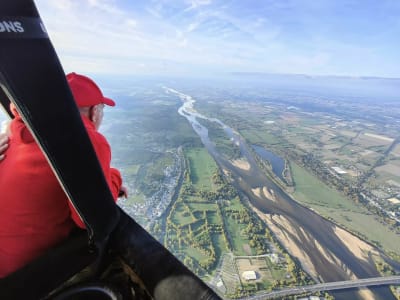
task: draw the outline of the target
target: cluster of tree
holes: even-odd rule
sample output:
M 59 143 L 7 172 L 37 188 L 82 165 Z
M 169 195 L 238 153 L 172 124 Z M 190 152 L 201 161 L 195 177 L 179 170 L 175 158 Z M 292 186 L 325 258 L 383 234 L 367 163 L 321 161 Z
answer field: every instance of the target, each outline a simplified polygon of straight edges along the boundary
M 225 184 L 219 185 L 215 191 L 209 190 L 199 190 L 197 191 L 191 183 L 186 183 L 182 186 L 181 191 L 181 193 L 182 197 L 189 196 L 196 196 L 200 198 L 204 201 L 209 202 L 213 202 L 217 200 L 224 199 L 231 199 L 237 196 L 237 191 L 233 186 L 229 184 Z
M 192 220 L 195 221 L 197 220 L 193 213 L 192 209 L 191 209 L 185 201 L 181 201 L 180 203 L 183 208 L 182 216 L 183 215 L 185 217 L 191 216 Z
M 198 240 L 199 236 L 196 236 L 195 241 L 192 245 L 193 246 L 205 255 L 207 258 L 199 262 L 199 266 L 208 272 L 210 272 L 214 267 L 217 261 L 215 250 L 211 241 L 211 239 L 206 238 L 206 241 L 204 240 Z M 204 235 L 200 235 L 200 239 L 204 239 Z M 208 244 L 206 244 L 207 240 Z
M 381 261 L 377 261 L 375 264 L 377 269 L 380 274 L 388 276 L 389 275 L 395 275 L 396 273 L 391 266 L 386 263 L 387 262 Z
M 255 215 L 250 213 L 246 210 L 225 209 L 226 216 L 230 217 L 238 223 L 241 224 L 247 224 L 247 226 L 242 229 L 242 234 L 247 236 L 249 240 L 249 244 L 254 250 L 255 248 L 258 255 L 268 253 L 268 246 L 266 242 L 266 227 L 261 222 Z
M 335 299 L 333 295 L 331 295 L 327 292 L 325 292 L 324 295 L 325 300 L 334 300 Z
M 199 266 L 208 272 L 210 272 L 213 267 L 214 266 L 216 261 L 215 256 L 213 257 L 211 256 L 207 259 L 203 260 L 199 262 Z
M 208 258 L 199 262 L 199 266 L 208 272 L 213 268 L 217 260 L 215 250 L 211 238 L 211 233 L 222 232 L 222 226 L 213 224 L 212 225 L 208 224 L 207 216 L 202 220 L 199 220 L 200 223 L 204 220 L 204 224 L 197 230 L 197 234 L 192 231 L 192 227 L 189 223 L 188 229 L 188 233 L 185 240 L 187 244 L 195 248 L 205 255 Z
M 231 142 L 232 141 L 224 140 L 221 139 L 216 142 L 216 148 L 218 152 L 224 155 L 227 159 L 231 160 L 235 160 L 240 158 L 241 156 L 241 152 L 239 147 Z
M 195 236 L 194 241 L 196 245 L 200 248 L 205 248 L 209 247 L 212 242 L 211 239 L 209 231 L 208 233 L 208 228 L 207 228 L 204 230 L 199 234 Z
M 248 236 L 249 240 L 249 244 L 252 248 L 257 250 L 256 251 L 257 255 L 259 255 L 264 254 L 268 252 L 268 247 L 265 242 L 265 230 L 263 225 L 257 220 L 259 219 L 251 218 L 251 220 L 248 224 L 242 231 L 244 234 Z
M 225 181 L 223 176 L 219 168 L 212 174 L 212 182 L 216 185 L 220 185 L 225 184 Z
M 154 236 L 159 237 L 161 235 L 162 231 L 161 224 L 158 222 L 154 222 L 150 229 L 151 234 Z
M 390 251 L 389 254 L 390 257 L 399 262 L 400 262 L 400 254 L 393 251 Z
M 181 195 L 184 196 L 191 196 L 195 194 L 196 192 L 196 191 L 193 185 L 189 182 L 185 182 L 182 186 L 180 192 Z
M 312 283 L 312 279 L 302 270 L 300 263 L 297 259 L 293 258 L 291 258 L 289 254 L 285 252 L 285 256 L 287 264 L 287 270 L 290 275 L 291 280 L 291 284 L 298 285 L 306 285 Z
M 184 163 L 186 167 L 184 173 L 185 182 L 187 183 L 191 183 L 192 182 L 191 179 L 191 170 L 190 166 L 191 166 L 189 158 L 186 155 L 184 158 Z
M 234 293 L 226 295 L 231 299 L 237 299 L 247 297 L 251 295 L 251 293 L 246 289 L 240 286 L 241 287 L 237 287 Z
M 201 275 L 201 274 L 205 274 L 205 271 L 196 260 L 189 256 L 185 255 L 183 258 L 183 262 L 187 268 L 188 267 L 191 270 L 196 274 Z
M 286 183 L 289 187 L 293 187 L 294 186 L 292 174 L 291 168 L 290 164 L 289 164 L 287 159 L 285 159 L 285 165 L 283 173 L 283 177 L 285 178 L 286 182 Z
M 218 209 L 217 211 L 221 221 L 222 221 L 222 234 L 226 245 L 228 250 L 231 251 L 233 251 L 233 242 L 232 242 L 230 234 L 226 227 L 225 219 L 223 216 L 221 204 L 222 203 L 218 202 Z
M 231 199 L 235 198 L 238 194 L 236 188 L 232 186 L 232 185 L 228 183 L 224 183 L 218 187 L 217 192 L 216 199 Z
M 230 217 L 236 221 L 240 224 L 245 224 L 250 222 L 251 221 L 251 217 L 247 210 L 239 210 L 229 209 L 225 209 L 225 214 Z

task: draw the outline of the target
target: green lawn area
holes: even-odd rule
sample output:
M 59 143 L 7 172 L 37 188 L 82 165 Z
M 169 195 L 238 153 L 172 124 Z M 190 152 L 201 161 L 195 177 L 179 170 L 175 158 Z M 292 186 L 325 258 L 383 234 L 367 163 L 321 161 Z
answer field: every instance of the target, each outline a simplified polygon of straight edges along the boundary
M 285 277 L 286 273 L 287 273 L 286 269 L 281 266 L 277 265 L 272 263 L 268 257 L 266 260 L 266 262 L 269 268 L 271 275 L 274 280 L 279 280 Z
M 203 230 L 201 228 L 204 224 L 204 220 L 200 219 L 199 220 L 192 223 L 191 224 L 191 228 L 194 233 L 195 233 L 199 230 Z
M 234 254 L 239 256 L 242 255 L 249 255 L 244 251 L 243 246 L 244 244 L 248 244 L 249 240 L 244 237 L 240 234 L 242 227 L 241 225 L 237 223 L 238 222 L 229 217 L 225 217 L 225 223 L 227 227 L 228 232 L 230 233 L 230 237 L 232 238 L 232 245 Z M 253 248 L 252 251 L 253 253 Z
M 141 193 L 137 194 L 129 195 L 128 199 L 125 200 L 126 205 L 132 205 L 136 203 L 144 203 L 145 201 L 145 196 Z
M 137 175 L 138 172 L 141 165 L 139 164 L 132 164 L 127 167 L 125 171 L 127 175 L 135 175 L 133 176 Z
M 223 237 L 222 234 L 211 234 L 211 239 L 215 250 L 216 256 L 217 258 L 221 257 L 222 253 L 224 253 L 228 252 L 228 250 L 227 248 Z
M 184 226 L 193 222 L 194 221 L 192 216 L 191 215 L 191 214 L 184 210 L 184 208 L 181 203 L 178 203 L 174 212 L 172 221 L 173 221 L 174 224 L 178 224 L 180 226 Z
M 185 154 L 188 159 L 190 166 L 191 181 L 193 185 L 197 188 L 209 190 L 214 190 L 212 179 L 212 174 L 217 170 L 217 166 L 214 160 L 209 154 L 205 148 L 192 148 L 185 151 Z
M 323 216 L 332 218 L 336 222 L 345 226 L 351 230 L 358 232 L 365 236 L 371 241 L 377 241 L 382 245 L 383 249 L 394 251 L 400 254 L 400 237 L 379 222 L 369 213 L 367 209 L 360 205 L 358 205 L 343 196 L 338 192 L 327 186 L 317 178 L 292 162 L 291 166 L 296 189 L 293 198 L 308 207 L 312 208 Z
M 203 217 L 203 211 L 192 211 L 193 214 L 196 219 L 202 219 Z
M 291 163 L 291 166 L 295 184 L 296 186 L 294 197 L 301 202 L 306 204 L 332 208 L 351 209 L 355 211 L 359 211 L 363 207 L 358 207 L 352 202 L 344 197 L 337 191 L 327 186 L 323 183 L 316 177 L 306 171 L 297 165 L 298 164 Z
M 211 224 L 221 224 L 221 219 L 218 215 L 216 211 L 211 211 L 213 212 L 208 212 L 207 215 L 208 222 Z
M 207 256 L 205 255 L 197 249 L 192 247 L 188 247 L 184 248 L 184 250 L 188 255 L 192 257 L 196 260 L 199 261 L 203 261 L 201 260 L 207 259 Z
M 216 211 L 217 209 L 217 204 L 213 203 L 193 203 L 189 202 L 188 204 L 192 211 L 203 211 L 207 210 Z
M 226 207 L 229 209 L 236 210 L 242 210 L 243 208 L 243 206 L 240 201 L 239 197 L 236 197 L 234 198 L 228 202 L 230 204 Z
M 277 144 L 281 143 L 281 141 L 273 135 L 266 131 L 267 130 L 251 129 L 243 129 L 245 130 L 240 130 L 240 134 L 247 140 L 252 144 Z

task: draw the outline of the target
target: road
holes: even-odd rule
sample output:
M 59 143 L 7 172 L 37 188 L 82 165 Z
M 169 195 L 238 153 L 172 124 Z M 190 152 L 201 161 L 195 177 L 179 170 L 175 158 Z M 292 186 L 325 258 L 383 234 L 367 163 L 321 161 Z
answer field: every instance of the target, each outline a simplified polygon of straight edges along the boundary
M 372 286 L 387 285 L 396 284 L 400 284 L 400 276 L 390 276 L 388 277 L 379 277 L 346 281 L 342 281 L 323 283 L 313 285 L 298 287 L 288 288 L 277 291 L 274 291 L 253 296 L 244 298 L 241 300 L 251 300 L 272 299 L 287 296 L 320 291 L 327 291 L 336 290 L 365 287 Z

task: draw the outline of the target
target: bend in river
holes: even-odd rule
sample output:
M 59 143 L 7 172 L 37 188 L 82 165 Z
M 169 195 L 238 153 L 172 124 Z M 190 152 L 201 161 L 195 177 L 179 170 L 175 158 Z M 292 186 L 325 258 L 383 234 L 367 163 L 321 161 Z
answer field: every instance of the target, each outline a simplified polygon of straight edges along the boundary
M 207 117 L 198 113 L 193 106 L 195 100 L 190 96 L 169 88 L 165 88 L 167 92 L 175 94 L 182 100 L 183 104 L 177 112 L 188 120 L 206 148 L 216 161 L 220 168 L 228 170 L 232 173 L 235 185 L 242 193 L 248 197 L 250 203 L 258 214 L 265 222 L 291 254 L 299 259 L 303 267 L 314 279 L 328 282 L 380 276 L 371 258 L 362 251 L 379 253 L 379 251 L 348 232 L 338 227 L 312 211 L 300 205 L 295 201 L 261 171 L 249 150 L 248 146 L 242 137 L 236 132 L 217 119 Z M 242 156 L 248 161 L 248 168 L 242 168 L 223 158 L 216 150 L 214 144 L 209 140 L 207 128 L 198 122 L 198 118 L 218 123 L 235 144 L 239 146 Z M 361 291 L 354 290 L 342 292 L 332 292 L 336 299 L 376 299 L 387 300 L 395 299 L 388 287 L 365 289 Z

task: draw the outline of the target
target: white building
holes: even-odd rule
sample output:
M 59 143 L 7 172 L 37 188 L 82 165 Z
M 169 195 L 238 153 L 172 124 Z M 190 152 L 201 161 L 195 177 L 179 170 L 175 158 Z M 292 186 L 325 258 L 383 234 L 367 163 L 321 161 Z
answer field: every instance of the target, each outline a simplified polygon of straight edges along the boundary
M 246 281 L 255 280 L 257 279 L 257 276 L 255 271 L 246 271 L 242 273 L 242 276 Z
M 343 174 L 347 174 L 348 172 L 339 167 L 332 167 L 333 170 L 337 173 L 341 175 Z

